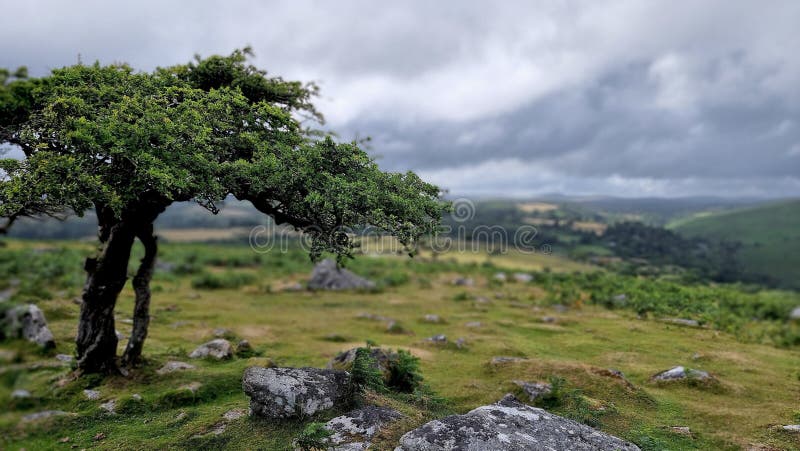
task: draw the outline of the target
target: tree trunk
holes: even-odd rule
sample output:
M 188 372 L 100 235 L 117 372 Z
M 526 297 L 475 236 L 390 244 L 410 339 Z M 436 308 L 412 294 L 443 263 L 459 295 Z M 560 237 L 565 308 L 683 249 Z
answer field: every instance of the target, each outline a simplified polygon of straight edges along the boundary
M 130 223 L 123 220 L 109 220 L 107 213 L 98 209 L 101 248 L 97 258 L 87 258 L 85 266 L 87 277 L 83 294 L 76 344 L 78 368 L 87 373 L 110 373 L 118 371 L 116 359 L 116 350 L 118 342 L 116 335 L 114 320 L 114 309 L 118 295 L 126 282 L 128 263 L 135 235 L 134 227 Z
M 157 240 L 153 233 L 153 224 L 148 224 L 138 231 L 136 235 L 143 245 L 145 252 L 137 272 L 132 281 L 135 294 L 135 303 L 133 315 L 133 326 L 131 334 L 122 358 L 122 366 L 132 366 L 139 363 L 144 342 L 146 338 L 150 319 L 149 310 L 151 295 L 149 284 L 153 274 L 155 261 L 157 253 Z

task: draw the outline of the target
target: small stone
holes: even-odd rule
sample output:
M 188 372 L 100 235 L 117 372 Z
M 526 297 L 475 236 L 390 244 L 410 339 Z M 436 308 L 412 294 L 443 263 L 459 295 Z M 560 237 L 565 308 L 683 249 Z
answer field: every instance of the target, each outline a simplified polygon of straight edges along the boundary
M 116 400 L 113 400 L 113 399 L 99 405 L 100 408 L 104 410 L 110 414 L 115 414 L 116 412 Z
M 680 318 L 666 318 L 661 321 L 672 324 L 685 326 L 690 327 L 700 327 L 700 323 L 696 320 Z
M 470 286 L 468 287 L 474 286 L 474 280 L 471 278 L 469 278 L 460 277 L 453 280 L 453 285 L 460 286 Z
M 513 278 L 516 282 L 521 283 L 528 283 L 532 281 L 533 280 L 533 276 L 529 274 L 525 273 L 514 273 Z
M 555 304 L 551 306 L 555 311 L 559 313 L 563 313 L 567 311 L 568 309 L 568 307 L 562 304 Z
M 500 282 L 505 282 L 507 281 L 507 277 L 505 273 L 503 272 L 498 272 L 493 276 L 493 280 Z
M 200 346 L 190 353 L 189 357 L 194 359 L 210 357 L 219 360 L 232 358 L 233 354 L 231 344 L 227 339 L 217 338 L 206 343 Z
M 68 443 L 70 440 L 70 438 L 68 437 L 63 437 L 58 440 L 59 443 Z
M 184 384 L 177 388 L 180 390 L 187 390 L 191 392 L 192 394 L 196 394 L 201 387 L 202 387 L 202 383 L 195 381 L 193 382 L 188 383 L 190 384 Z
M 68 413 L 63 411 L 57 410 L 48 410 L 44 411 L 28 414 L 22 417 L 21 420 L 23 422 L 32 422 L 46 419 L 58 416 L 71 415 Z
M 17 389 L 13 391 L 12 390 L 11 397 L 13 399 L 23 399 L 31 397 L 31 393 L 27 390 L 23 389 Z
M 541 318 L 541 321 L 544 323 L 554 323 L 556 322 L 556 318 L 551 316 L 545 316 Z
M 230 421 L 236 420 L 248 414 L 247 413 L 244 409 L 233 409 L 224 413 L 223 416 L 224 419 Z
M 432 323 L 441 323 L 443 322 L 442 318 L 438 315 L 434 314 L 426 314 L 423 318 L 424 323 L 425 322 Z
M 221 423 L 217 423 L 211 430 L 210 433 L 214 435 L 221 435 L 226 430 L 227 424 L 223 422 L 219 422 Z
M 527 361 L 529 359 L 517 357 L 503 356 L 495 356 L 489 361 L 493 365 L 500 365 L 510 363 L 515 363 Z
M 136 401 L 141 401 L 143 399 L 141 395 L 137 393 L 136 393 L 132 395 L 131 398 Z
M 370 441 L 385 425 L 404 417 L 397 411 L 390 408 L 378 406 L 367 406 L 336 417 L 325 423 L 325 428 L 332 433 L 329 439 L 330 444 L 335 446 L 335 450 L 349 451 L 364 450 L 369 449 Z
M 446 335 L 443 334 L 439 334 L 434 336 L 426 338 L 426 341 L 438 344 L 443 344 L 447 343 L 447 339 Z
M 672 432 L 676 434 L 687 436 L 692 436 L 692 433 L 689 427 L 685 426 L 672 426 L 668 429 Z
M 236 352 L 237 354 L 249 352 L 252 352 L 253 349 L 251 345 L 248 340 L 243 340 L 238 341 L 236 348 Z
M 474 300 L 475 303 L 483 305 L 492 304 L 492 301 L 488 298 L 484 296 L 476 296 Z
M 73 357 L 71 355 L 63 354 L 58 354 L 54 357 L 58 360 L 65 363 L 70 363 L 73 361 Z
M 789 319 L 792 320 L 800 320 L 800 306 L 797 306 L 790 312 Z
M 472 328 L 478 328 L 483 327 L 483 323 L 479 321 L 471 321 L 473 322 L 469 322 L 465 323 L 465 327 Z
M 652 379 L 656 381 L 671 381 L 689 379 L 694 379 L 704 381 L 711 380 L 712 378 L 709 373 L 700 370 L 690 369 L 686 369 L 682 366 L 677 366 L 652 376 Z
M 783 425 L 781 428 L 785 431 L 797 433 L 800 433 L 800 424 L 793 424 L 791 425 Z
M 397 334 L 401 334 L 406 333 L 406 331 L 402 324 L 397 321 L 393 320 L 388 322 L 386 330 L 389 333 Z
M 127 338 L 125 335 L 118 330 L 115 330 L 115 334 L 118 340 L 123 340 Z
M 233 336 L 233 332 L 229 329 L 225 328 L 217 328 L 212 331 L 212 333 L 214 337 L 223 338 L 231 336 Z
M 513 383 L 521 387 L 524 393 L 528 396 L 530 401 L 532 402 L 544 397 L 552 393 L 552 385 L 544 382 L 530 382 L 518 380 L 514 380 Z
M 82 391 L 84 395 L 88 400 L 99 400 L 101 396 L 101 393 L 96 390 L 86 389 Z
M 99 432 L 93 437 L 94 441 L 100 441 L 105 439 L 106 438 L 106 434 L 102 432 Z
M 466 340 L 463 338 L 458 338 L 455 343 L 456 347 L 459 349 L 464 349 L 466 346 Z
M 301 283 L 297 282 L 287 285 L 283 288 L 283 291 L 290 292 L 297 292 L 305 290 L 305 288 Z
M 195 366 L 184 362 L 176 361 L 167 361 L 158 371 L 157 369 L 157 374 L 162 375 L 178 371 L 195 369 Z
M 384 316 L 370 313 L 362 312 L 357 315 L 358 320 L 359 319 L 365 319 L 375 321 L 393 321 L 392 319 Z
M 180 421 L 186 418 L 187 417 L 187 413 L 185 411 L 181 411 L 175 418 L 174 421 Z
M 133 324 L 134 322 L 134 320 L 129 318 L 125 318 L 119 321 L 122 323 L 127 324 Z

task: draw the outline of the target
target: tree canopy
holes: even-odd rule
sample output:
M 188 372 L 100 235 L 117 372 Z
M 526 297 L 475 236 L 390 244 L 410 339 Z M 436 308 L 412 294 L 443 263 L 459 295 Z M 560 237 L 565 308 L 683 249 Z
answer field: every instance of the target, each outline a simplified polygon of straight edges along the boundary
M 111 219 L 153 211 L 157 214 L 173 202 L 195 200 L 215 213 L 216 203 L 230 195 L 252 202 L 256 208 L 281 222 L 303 229 L 313 237 L 312 257 L 328 250 L 340 256 L 349 256 L 352 244 L 342 227 L 369 224 L 397 236 L 405 245 L 434 230 L 446 205 L 439 201 L 439 189 L 411 173 L 384 173 L 356 143 L 338 143 L 330 135 L 314 133 L 303 125 L 309 118 L 321 123 L 322 116 L 311 103 L 318 87 L 272 76 L 248 63 L 249 48 L 224 56 L 214 56 L 148 72 L 138 72 L 124 64 L 102 65 L 77 65 L 61 68 L 42 78 L 29 78 L 24 69 L 0 74 L 0 141 L 21 146 L 25 160 L 0 159 L 5 176 L 0 183 L 0 216 L 12 221 L 17 217 L 70 212 L 80 215 L 92 208 Z

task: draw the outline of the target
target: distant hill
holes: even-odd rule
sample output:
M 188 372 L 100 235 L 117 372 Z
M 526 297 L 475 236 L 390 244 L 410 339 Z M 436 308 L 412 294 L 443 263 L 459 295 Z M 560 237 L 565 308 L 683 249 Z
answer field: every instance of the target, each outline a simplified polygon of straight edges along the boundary
M 781 285 L 800 290 L 800 199 L 773 203 L 721 212 L 705 212 L 671 222 L 668 227 L 686 236 L 739 242 L 743 245 L 740 251 L 740 258 L 746 272 L 766 275 L 778 280 Z

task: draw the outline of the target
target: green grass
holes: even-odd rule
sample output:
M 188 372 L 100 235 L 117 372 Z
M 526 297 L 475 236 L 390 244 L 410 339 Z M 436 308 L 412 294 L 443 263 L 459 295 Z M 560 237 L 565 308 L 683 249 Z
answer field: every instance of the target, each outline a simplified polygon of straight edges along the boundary
M 673 222 L 667 226 L 683 235 L 742 242 L 743 247 L 740 253 L 740 259 L 746 270 L 753 274 L 767 275 L 779 281 L 782 285 L 800 290 L 800 201 L 794 200 L 717 213 L 701 214 Z
M 556 258 L 547 261 L 551 272 L 540 272 L 533 284 L 491 282 L 493 273 L 525 258 L 517 254 L 506 260 L 464 255 L 460 262 L 446 258 L 436 261 L 395 257 L 359 257 L 350 267 L 356 272 L 387 283 L 374 292 L 288 292 L 279 287 L 307 279 L 312 266 L 301 251 L 254 255 L 246 246 L 163 244 L 161 261 L 174 264 L 173 273 L 155 273 L 151 329 L 144 351 L 148 363 L 129 377 L 70 379 L 70 370 L 20 340 L 0 343 L 0 427 L 0 449 L 137 449 L 291 449 L 291 440 L 303 431 L 307 421 L 270 422 L 246 417 L 231 422 L 221 435 L 209 434 L 229 409 L 248 407 L 241 386 L 241 374 L 251 365 L 324 366 L 337 352 L 369 342 L 407 351 L 420 358 L 420 373 L 433 393 L 370 395 L 372 401 L 399 408 L 407 417 L 376 438 L 377 449 L 393 449 L 402 433 L 436 417 L 497 401 L 505 392 L 519 392 L 511 380 L 563 380 L 563 398 L 550 406 L 557 413 L 593 422 L 604 431 L 635 441 L 644 449 L 739 449 L 755 443 L 779 449 L 800 449 L 797 436 L 774 430 L 771 425 L 793 423 L 800 391 L 799 353 L 796 347 L 783 348 L 761 343 L 762 334 L 747 338 L 746 331 L 774 323 L 768 319 L 743 324 L 736 334 L 709 328 L 682 327 L 638 317 L 634 308 L 608 309 L 590 297 L 624 288 L 633 302 L 644 302 L 648 289 L 668 306 L 683 306 L 667 302 L 674 285 L 606 273 L 602 286 L 593 286 L 582 273 L 568 274 L 575 267 Z M 36 300 L 46 314 L 58 342 L 56 352 L 73 354 L 78 308 L 70 298 L 81 286 L 61 281 L 80 280 L 81 259 L 92 246 L 76 243 L 47 243 L 54 248 L 67 248 L 50 296 Z M 159 376 L 154 371 L 169 359 L 188 361 L 187 352 L 211 338 L 213 329 L 222 327 L 249 341 L 261 356 L 220 362 L 192 361 L 198 369 Z M 708 387 L 679 384 L 659 385 L 648 382 L 651 375 L 679 364 L 708 371 L 719 379 L 719 384 Z M 209 289 L 191 286 L 197 275 L 230 273 L 247 274 L 240 286 Z M 40 425 L 19 425 L 21 415 L 46 409 L 61 409 L 79 415 Z M 688 287 L 675 292 L 697 304 L 738 287 Z M 117 399 L 122 411 L 112 417 L 101 412 L 96 401 L 85 400 L 81 392 L 89 386 L 100 391 L 104 399 Z M 391 318 L 402 324 L 407 333 L 388 333 L 385 322 L 357 318 L 362 311 Z M 130 318 L 134 293 L 126 287 L 117 306 L 117 320 Z M 466 348 L 428 344 L 425 338 L 442 333 L 452 342 L 464 337 Z M 43 243 L 12 241 L 3 251 L 29 256 L 29 249 Z M 772 291 L 769 305 L 796 302 L 795 294 Z M 34 397 L 25 403 L 14 403 L 9 394 L 18 387 L 30 390 Z M 528 360 L 500 365 L 490 365 L 492 356 L 518 356 Z M 471 287 L 451 285 L 456 276 L 471 276 L 477 284 Z M 695 436 L 687 437 L 670 432 L 670 426 L 690 426 Z M 607 367 L 622 370 L 632 385 L 607 375 Z M 433 325 L 421 320 L 426 313 L 438 314 L 447 322 Z M 742 299 L 761 305 L 760 294 L 741 293 Z M 202 384 L 195 394 L 179 387 L 194 382 Z M 14 276 L 38 278 L 35 267 Z M 116 328 L 128 336 L 131 326 L 119 320 Z M 528 269 L 539 266 L 544 256 L 534 256 Z M 324 421 L 336 413 L 330 412 L 308 421 Z M 553 306 L 554 302 L 570 307 L 564 312 Z M 486 297 L 492 302 L 474 302 L 476 297 Z M 688 307 L 679 312 L 697 313 Z M 479 321 L 482 327 L 466 326 Z M 132 400 L 136 392 L 144 399 Z

